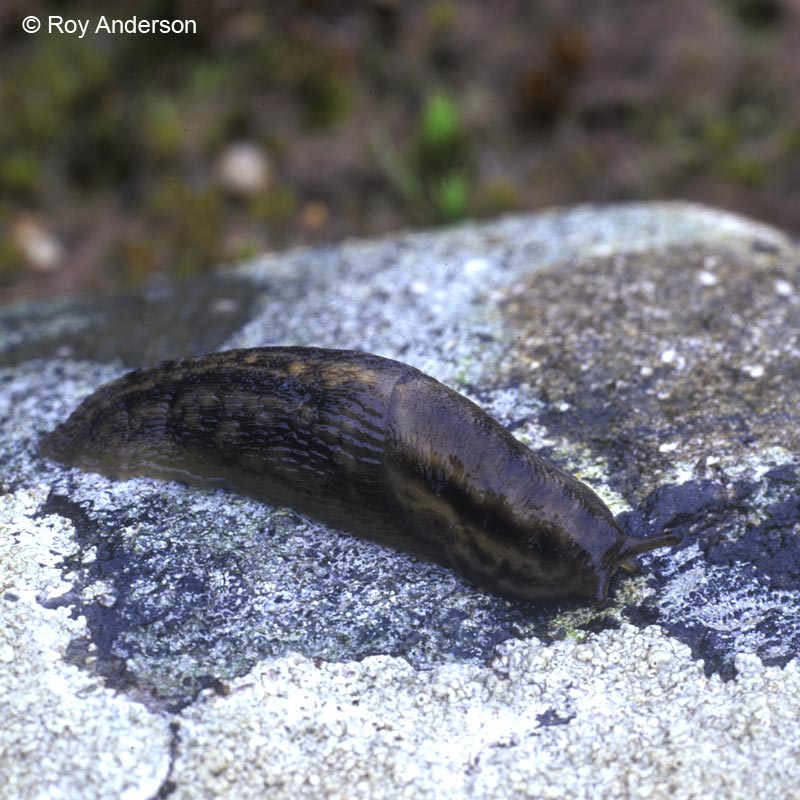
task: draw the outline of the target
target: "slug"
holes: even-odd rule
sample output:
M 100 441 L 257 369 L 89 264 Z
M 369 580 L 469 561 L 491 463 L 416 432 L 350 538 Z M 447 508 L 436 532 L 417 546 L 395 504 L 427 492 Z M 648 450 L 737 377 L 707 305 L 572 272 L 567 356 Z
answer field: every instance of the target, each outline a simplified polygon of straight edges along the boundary
M 473 402 L 409 365 L 362 352 L 298 347 L 271 347 L 225 351 L 133 371 L 99 388 L 41 443 L 42 456 L 118 479 L 143 475 L 205 487 L 225 487 L 278 506 L 290 507 L 333 528 L 342 529 L 448 566 L 473 584 L 510 597 L 529 600 L 578 596 L 605 601 L 610 579 L 620 566 L 633 570 L 632 556 L 678 541 L 671 534 L 642 539 L 627 537 L 601 499 L 580 481 L 532 452 Z

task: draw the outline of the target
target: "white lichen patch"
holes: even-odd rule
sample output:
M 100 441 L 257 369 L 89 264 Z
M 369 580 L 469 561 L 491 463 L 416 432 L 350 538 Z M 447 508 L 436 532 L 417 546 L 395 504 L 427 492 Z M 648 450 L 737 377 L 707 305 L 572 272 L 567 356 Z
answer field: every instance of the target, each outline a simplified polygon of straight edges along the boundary
M 738 656 L 739 677 L 727 683 L 703 675 L 702 664 L 692 660 L 688 648 L 666 637 L 656 626 L 641 631 L 625 626 L 579 641 L 568 638 L 549 647 L 535 640 L 507 642 L 489 667 L 446 665 L 427 672 L 413 672 L 404 661 L 383 656 L 345 664 L 318 663 L 294 656 L 259 666 L 250 676 L 234 681 L 225 697 L 208 692 L 182 716 L 181 752 L 172 775 L 178 786 L 175 798 L 224 795 L 235 785 L 237 797 L 257 797 L 268 788 L 270 798 L 509 798 L 694 797 L 700 789 L 705 796 L 798 796 L 795 790 L 800 737 L 795 720 L 800 712 L 800 669 L 795 661 L 783 669 L 763 667 L 755 657 Z
M 704 477 L 703 468 L 714 468 L 716 474 L 725 476 L 729 481 L 744 480 L 760 481 L 766 473 L 775 468 L 795 463 L 795 457 L 786 448 L 772 447 L 755 451 L 743 458 L 727 453 L 714 453 L 707 456 L 701 465 L 695 462 L 676 459 L 671 464 L 669 470 L 662 470 L 659 474 L 659 484 L 681 484 Z
M 3 783 L 0 795 L 11 798 L 63 798 L 67 800 L 95 797 L 152 798 L 168 772 L 170 735 L 167 721 L 147 711 L 144 707 L 103 687 L 100 680 L 64 661 L 70 641 L 86 637 L 85 620 L 72 617 L 68 607 L 43 607 L 71 589 L 71 583 L 63 577 L 62 560 L 76 549 L 71 523 L 54 515 L 37 520 L 35 515 L 48 494 L 47 487 L 37 486 L 0 497 L 0 699 L 3 723 L 0 727 L 0 773 Z

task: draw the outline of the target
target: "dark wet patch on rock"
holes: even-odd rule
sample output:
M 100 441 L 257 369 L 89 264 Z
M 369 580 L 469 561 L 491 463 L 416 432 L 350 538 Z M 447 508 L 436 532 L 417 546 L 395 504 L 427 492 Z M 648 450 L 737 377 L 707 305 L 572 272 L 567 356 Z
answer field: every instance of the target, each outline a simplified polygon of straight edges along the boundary
M 735 676 L 734 659 L 738 652 L 756 652 L 764 663 L 783 665 L 800 653 L 800 619 L 797 614 L 797 598 L 800 591 L 800 488 L 790 479 L 796 470 L 784 467 L 767 472 L 761 481 L 743 481 L 727 486 L 707 481 L 690 482 L 681 486 L 663 486 L 646 499 L 638 513 L 627 515 L 626 523 L 656 520 L 656 527 L 666 523 L 685 535 L 683 550 L 670 554 L 652 554 L 647 563 L 647 582 L 655 591 L 653 603 L 626 607 L 624 615 L 638 625 L 658 624 L 690 647 L 695 657 L 704 659 L 706 674 L 716 673 L 727 679 Z
M 80 549 L 63 567 L 74 588 L 61 603 L 86 619 L 89 637 L 70 643 L 68 660 L 103 677 L 106 683 L 150 704 L 176 710 L 191 702 L 200 690 L 249 671 L 259 660 L 292 652 L 329 661 L 349 661 L 383 653 L 404 658 L 418 670 L 449 662 L 489 663 L 503 640 L 535 636 L 546 643 L 566 636 L 565 625 L 588 633 L 619 626 L 617 617 L 594 614 L 580 603 L 535 604 L 509 601 L 466 585 L 449 571 L 341 533 L 316 528 L 289 511 L 236 513 L 243 500 L 228 493 L 167 492 L 142 490 L 128 507 L 90 512 L 63 496 L 51 495 L 41 512 L 72 519 Z M 199 497 L 218 498 L 218 508 L 212 513 L 197 503 Z M 576 624 L 564 612 L 585 610 L 585 623 Z
M 347 660 L 385 653 L 403 656 L 417 666 L 429 666 L 444 660 L 486 660 L 497 643 L 514 635 L 519 609 L 507 609 L 508 620 L 495 618 L 495 610 L 503 604 L 496 598 L 480 598 L 482 612 L 476 617 L 467 586 L 458 587 L 447 571 L 401 558 L 396 575 L 390 567 L 377 574 L 369 545 L 339 533 L 306 531 L 302 519 L 288 512 L 272 517 L 265 511 L 264 524 L 253 527 L 235 515 L 236 497 L 220 493 L 220 508 L 211 517 L 193 507 L 193 492 L 144 493 L 130 506 L 112 511 L 90 512 L 63 496 L 51 495 L 40 514 L 57 514 L 74 522 L 79 549 L 63 566 L 75 589 L 49 602 L 65 606 L 86 619 L 89 638 L 71 642 L 67 655 L 69 661 L 103 676 L 108 685 L 174 710 L 192 701 L 199 691 L 221 679 L 244 674 L 262 658 L 294 651 L 325 660 Z M 230 514 L 222 509 L 230 502 Z
M 725 566 L 735 563 L 750 563 L 758 573 L 759 581 L 770 589 L 800 591 L 800 490 L 794 470 L 781 470 L 768 473 L 767 478 L 775 478 L 777 473 L 779 483 L 783 483 L 783 475 L 793 474 L 796 478 L 788 485 L 788 494 L 765 507 L 763 522 L 748 528 L 738 540 L 719 540 L 708 548 L 707 557 L 711 563 Z
M 153 283 L 145 288 L 118 294 L 99 302 L 95 299 L 78 298 L 7 310 L 0 318 L 0 366 L 11 366 L 36 358 L 68 357 L 96 362 L 119 361 L 132 367 L 176 357 L 215 350 L 252 315 L 253 304 L 257 296 L 252 281 L 222 274 L 216 274 L 198 279 Z
M 706 531 L 721 524 L 731 526 L 735 523 L 737 511 L 741 510 L 748 497 L 752 495 L 756 487 L 754 483 L 743 481 L 727 485 L 709 480 L 699 480 L 679 484 L 665 484 L 651 493 L 636 510 L 620 515 L 618 521 L 628 533 L 635 536 L 654 535 L 669 529 L 677 532 Z

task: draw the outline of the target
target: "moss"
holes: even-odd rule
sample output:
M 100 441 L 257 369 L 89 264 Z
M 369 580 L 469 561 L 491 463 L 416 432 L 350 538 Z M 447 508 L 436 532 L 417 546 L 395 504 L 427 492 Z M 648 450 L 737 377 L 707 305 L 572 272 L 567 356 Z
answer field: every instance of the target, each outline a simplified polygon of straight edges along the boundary
M 214 266 L 222 257 L 220 246 L 223 217 L 223 205 L 219 193 L 210 188 L 190 188 L 177 179 L 165 181 L 148 201 L 149 214 L 160 233 L 166 252 L 170 254 L 169 270 L 180 277 L 194 275 Z
M 450 31 L 455 26 L 458 15 L 458 9 L 456 4 L 450 0 L 435 0 L 426 8 L 426 15 L 428 26 L 432 33 L 439 35 Z
M 230 142 L 249 138 L 253 133 L 253 121 L 250 107 L 245 103 L 237 102 L 231 107 L 226 109 L 207 125 L 203 138 L 203 144 L 209 152 L 222 150 Z
M 800 125 L 786 125 L 780 133 L 780 146 L 783 153 L 787 156 L 791 156 L 800 154 Z
M 14 244 L 10 242 L 6 236 L 0 236 L 0 285 L 6 285 L 13 284 L 24 270 L 24 262 L 22 254 Z
M 751 188 L 755 188 L 764 184 L 767 178 L 768 172 L 767 168 L 763 161 L 755 157 L 742 154 L 733 154 L 732 156 L 724 160 L 720 166 L 720 171 L 725 178 L 734 183 Z
M 704 126 L 701 133 L 701 140 L 704 145 L 710 148 L 712 152 L 717 152 L 722 151 L 729 152 L 736 146 L 740 139 L 739 133 L 736 127 L 729 118 L 717 118 L 708 121 Z
M 301 77 L 296 84 L 296 92 L 301 108 L 303 121 L 307 128 L 318 130 L 329 129 L 345 118 L 350 111 L 353 100 L 350 84 L 345 79 L 323 70 L 318 72 L 309 72 Z
M 161 94 L 148 96 L 143 99 L 142 117 L 139 132 L 143 142 L 145 151 L 158 159 L 173 158 L 179 156 L 185 140 L 185 123 L 181 110 L 173 98 Z
M 732 17 L 747 31 L 753 33 L 769 30 L 774 30 L 784 18 L 785 12 L 781 0 L 726 0 L 723 4 L 728 10 Z
M 458 112 L 454 101 L 446 94 L 436 93 L 427 98 L 423 106 L 413 150 L 413 158 L 416 168 L 423 177 L 436 175 L 440 176 L 452 170 L 460 168 L 465 160 L 467 147 L 466 139 L 460 124 Z
M 442 93 L 433 93 L 424 103 L 408 159 L 408 170 L 412 175 L 409 185 L 416 188 L 413 198 L 420 206 L 418 214 L 438 222 L 454 222 L 466 216 L 468 209 L 469 185 L 469 146 L 468 139 L 460 121 L 457 108 L 452 98 Z
M 267 191 L 254 196 L 249 203 L 249 212 L 251 217 L 257 221 L 267 224 L 279 223 L 287 220 L 296 213 L 298 206 L 298 199 L 296 193 L 290 186 L 274 186 Z
M 159 265 L 157 243 L 152 240 L 134 237 L 126 237 L 117 243 L 111 256 L 111 261 L 115 266 L 117 277 L 117 283 L 124 288 L 129 288 L 137 286 L 142 283 L 156 271 Z
M 69 37 L 49 37 L 47 46 L 34 47 L 17 62 L 3 88 L 3 105 L 9 101 L 17 111 L 13 117 L 17 134 L 25 137 L 28 141 L 48 145 L 62 132 L 65 120 L 84 122 L 81 118 L 72 117 L 72 113 L 85 97 L 95 96 L 100 89 L 109 85 L 111 67 L 101 49 L 91 47 Z
M 353 108 L 355 101 L 352 67 L 346 53 L 340 53 L 313 40 L 302 40 L 296 39 L 278 49 L 274 67 L 274 78 L 280 83 L 291 88 L 293 98 L 298 109 L 301 123 L 307 129 L 315 131 L 329 130 L 345 120 Z
M 467 183 L 464 175 L 458 172 L 452 172 L 433 184 L 430 189 L 433 205 L 440 220 L 448 222 L 458 220 L 466 216 L 468 195 Z
M 224 62 L 215 61 L 213 62 L 200 62 L 193 64 L 187 75 L 186 86 L 187 93 L 200 97 L 207 97 L 214 94 L 223 88 L 228 79 L 228 69 Z
M 501 178 L 496 178 L 486 181 L 480 188 L 476 204 L 478 213 L 486 216 L 490 216 L 522 208 L 523 199 L 519 187 L 509 180 Z
M 33 154 L 24 152 L 15 152 L 0 158 L 0 189 L 4 192 L 22 199 L 31 199 L 36 196 L 42 181 L 41 163 Z

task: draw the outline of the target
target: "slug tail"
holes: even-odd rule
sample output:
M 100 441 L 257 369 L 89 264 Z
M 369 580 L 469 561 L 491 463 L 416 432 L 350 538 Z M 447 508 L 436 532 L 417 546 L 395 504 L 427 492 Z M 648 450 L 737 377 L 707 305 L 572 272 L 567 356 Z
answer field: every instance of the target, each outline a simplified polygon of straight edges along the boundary
M 40 442 L 38 449 L 38 456 L 66 464 L 71 454 L 71 448 L 68 437 L 65 433 L 63 423 L 54 430 L 46 435 Z

